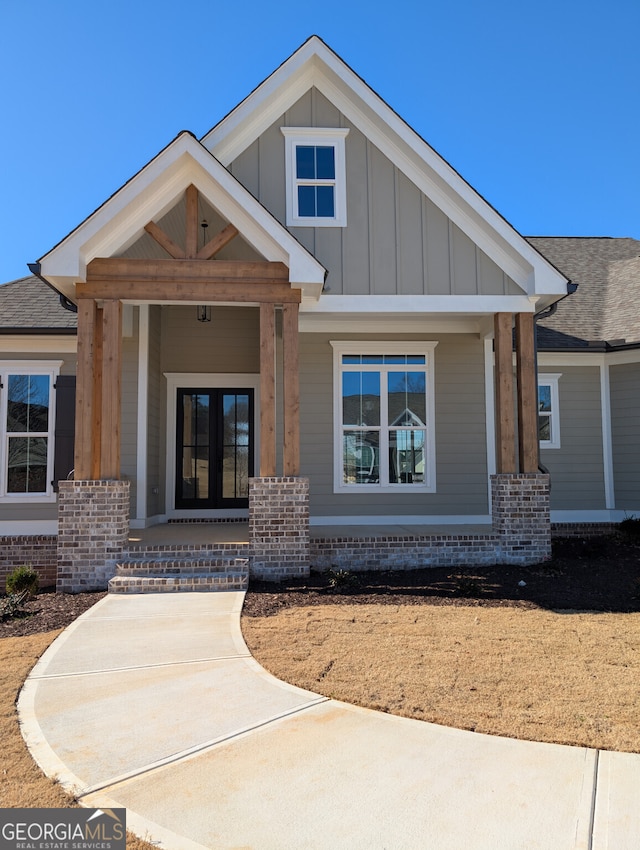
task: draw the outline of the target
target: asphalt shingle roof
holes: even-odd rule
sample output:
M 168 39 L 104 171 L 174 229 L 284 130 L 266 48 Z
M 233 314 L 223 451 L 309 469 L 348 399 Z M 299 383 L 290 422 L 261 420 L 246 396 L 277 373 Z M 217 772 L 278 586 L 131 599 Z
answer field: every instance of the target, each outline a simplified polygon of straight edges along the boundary
M 56 331 L 64 333 L 75 330 L 77 326 L 77 315 L 61 307 L 59 295 L 35 276 L 28 276 L 0 286 L 0 333 L 39 331 Z
M 640 241 L 631 238 L 589 237 L 529 237 L 528 241 L 573 282 L 579 285 L 577 292 L 560 302 L 555 315 L 539 321 L 538 343 L 540 348 L 585 348 L 596 343 L 640 343 Z

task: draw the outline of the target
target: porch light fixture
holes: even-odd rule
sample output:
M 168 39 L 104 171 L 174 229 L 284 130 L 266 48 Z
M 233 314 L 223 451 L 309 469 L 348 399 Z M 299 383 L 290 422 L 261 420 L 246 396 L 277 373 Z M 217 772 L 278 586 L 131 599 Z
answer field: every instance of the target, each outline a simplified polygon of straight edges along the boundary
M 206 305 L 197 305 L 197 321 L 204 323 L 211 322 L 211 307 Z M 202 218 L 200 225 L 202 229 L 203 239 L 203 247 L 206 241 L 206 231 L 208 227 L 208 222 L 206 218 Z

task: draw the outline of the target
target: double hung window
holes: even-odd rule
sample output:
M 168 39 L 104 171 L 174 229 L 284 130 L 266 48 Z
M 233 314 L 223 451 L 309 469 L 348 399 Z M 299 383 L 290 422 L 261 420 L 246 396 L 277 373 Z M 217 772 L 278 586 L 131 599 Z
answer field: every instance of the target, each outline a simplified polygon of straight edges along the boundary
M 6 499 L 40 500 L 53 497 L 52 480 L 53 476 L 54 408 L 54 382 L 59 370 L 59 364 L 48 363 L 40 365 L 30 362 L 0 362 L 1 387 L 0 392 L 0 458 L 1 464 L 0 497 Z
M 332 342 L 334 348 L 335 422 L 335 492 L 354 490 L 378 492 L 382 491 L 417 490 L 428 492 L 435 490 L 433 374 L 433 350 L 436 343 L 374 343 Z
M 320 227 L 325 226 L 346 226 L 345 140 L 348 129 L 313 128 L 309 129 L 283 127 L 282 131 L 285 137 L 287 212 L 287 225 Z
M 540 374 L 538 378 L 538 431 L 540 448 L 560 448 L 559 396 L 558 391 L 558 381 L 562 374 Z

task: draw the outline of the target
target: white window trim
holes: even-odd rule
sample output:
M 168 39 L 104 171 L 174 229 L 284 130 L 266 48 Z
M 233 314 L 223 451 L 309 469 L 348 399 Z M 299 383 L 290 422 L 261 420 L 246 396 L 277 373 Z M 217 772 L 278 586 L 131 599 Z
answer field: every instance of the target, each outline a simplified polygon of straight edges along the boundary
M 339 494 L 374 493 L 386 494 L 411 493 L 436 493 L 435 422 L 435 400 L 434 351 L 438 341 L 389 342 L 329 340 L 333 349 L 334 449 L 334 493 Z M 342 432 L 343 428 L 342 415 L 342 396 L 341 392 L 342 358 L 344 354 L 379 354 L 386 355 L 403 354 L 424 355 L 426 375 L 426 411 L 427 417 L 425 447 L 426 456 L 425 460 L 426 476 L 424 484 L 343 484 Z M 376 364 L 371 364 L 370 370 L 374 372 Z
M 25 503 L 50 503 L 56 501 L 56 495 L 53 489 L 55 446 L 55 414 L 56 410 L 54 385 L 64 361 L 21 361 L 0 361 L 0 382 L 3 386 L 0 390 L 0 503 L 20 504 Z M 47 490 L 40 493 L 7 493 L 8 471 L 6 467 L 9 435 L 6 430 L 8 395 L 8 379 L 9 375 L 49 375 L 49 397 L 50 401 L 47 438 Z
M 545 385 L 550 387 L 551 407 L 551 413 L 550 417 L 551 427 L 551 441 L 539 440 L 540 449 L 561 449 L 560 430 L 559 401 L 559 394 L 558 383 L 563 373 L 540 373 L 538 376 L 538 386 Z
M 349 128 L 316 128 L 280 127 L 285 139 L 286 212 L 286 226 L 319 227 L 346 227 L 347 221 L 345 146 L 345 139 L 349 132 Z M 307 217 L 299 216 L 297 195 L 298 181 L 295 171 L 295 151 L 297 145 L 322 146 L 333 146 L 335 153 L 335 180 L 330 184 L 335 186 L 335 217 Z M 323 181 L 312 181 L 315 186 Z

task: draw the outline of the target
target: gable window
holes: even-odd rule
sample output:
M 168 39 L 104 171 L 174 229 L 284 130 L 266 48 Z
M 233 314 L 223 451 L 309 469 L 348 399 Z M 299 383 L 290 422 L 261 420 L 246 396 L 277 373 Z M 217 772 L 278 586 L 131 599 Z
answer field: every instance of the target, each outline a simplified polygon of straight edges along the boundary
M 53 443 L 55 416 L 53 403 L 55 382 L 61 363 L 0 362 L 0 460 L 1 464 L 0 497 L 4 500 L 15 499 L 40 501 L 54 498 L 52 485 L 53 471 Z
M 560 448 L 559 396 L 558 391 L 558 381 L 562 374 L 540 374 L 538 378 L 538 425 L 539 443 L 541 449 L 552 448 Z
M 434 342 L 408 343 L 365 343 L 333 341 L 334 357 L 334 465 L 335 491 L 395 492 L 409 491 L 433 492 L 435 488 L 435 452 L 433 360 Z
M 319 227 L 326 226 L 346 226 L 345 140 L 349 129 L 313 128 L 309 129 L 282 127 L 282 132 L 285 137 L 286 198 L 286 225 Z

